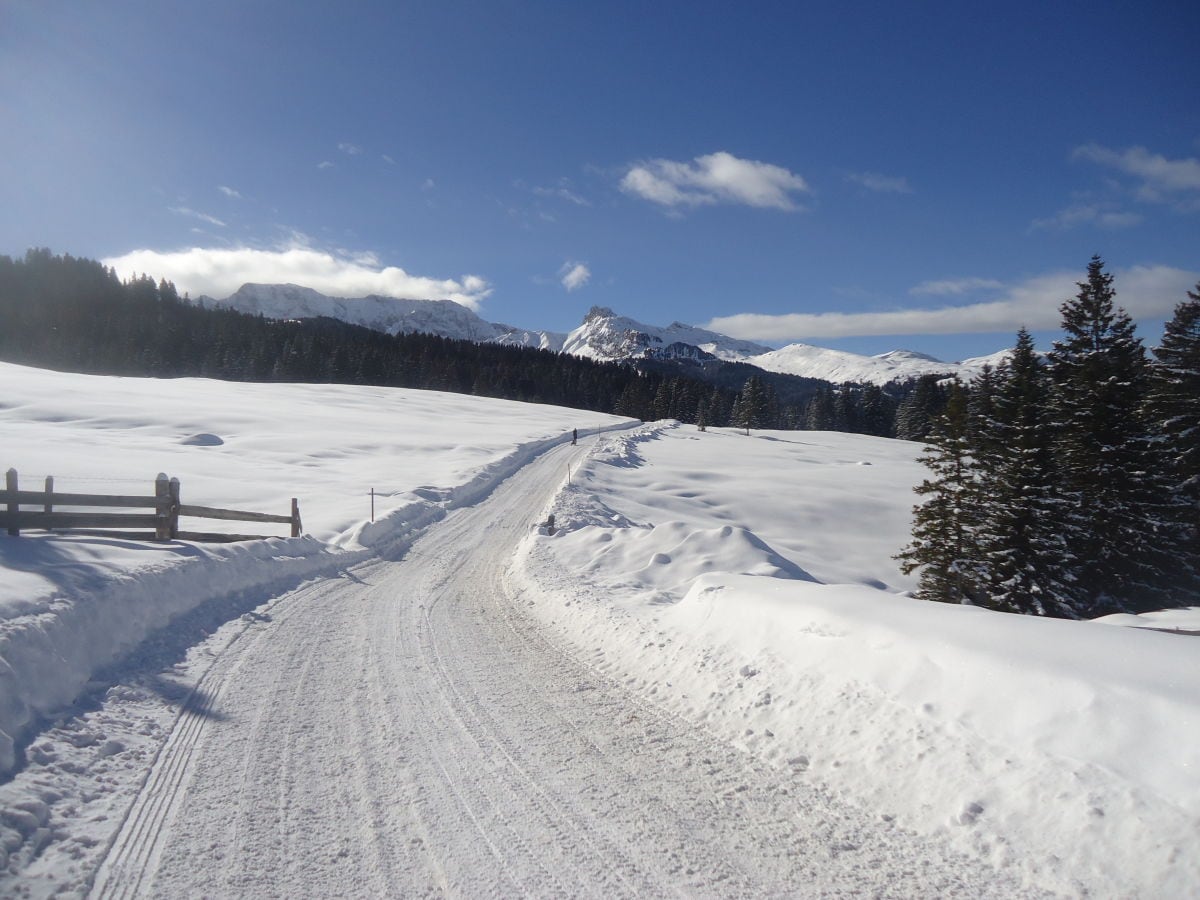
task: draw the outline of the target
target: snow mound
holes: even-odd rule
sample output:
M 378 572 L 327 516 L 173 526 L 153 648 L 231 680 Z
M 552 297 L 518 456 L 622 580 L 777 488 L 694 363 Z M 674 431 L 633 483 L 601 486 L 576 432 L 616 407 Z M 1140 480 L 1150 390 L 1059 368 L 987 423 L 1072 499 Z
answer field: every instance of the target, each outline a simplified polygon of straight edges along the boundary
M 653 595 L 657 602 L 677 602 L 696 579 L 708 573 L 721 572 L 812 581 L 812 576 L 776 552 L 760 538 L 748 530 L 727 525 L 709 529 L 695 529 L 681 522 L 670 522 L 648 527 L 631 527 L 625 519 L 623 528 L 612 522 L 565 529 L 555 536 L 563 545 L 557 552 L 575 570 L 599 583 L 616 585 L 635 592 L 636 596 Z M 604 514 L 597 510 L 594 520 L 603 520 Z
M 202 433 L 189 436 L 180 441 L 181 444 L 187 446 L 198 446 L 207 447 L 224 445 L 225 441 L 219 436 L 209 433 Z
M 816 432 L 745 435 L 653 425 L 600 445 L 553 505 L 571 525 L 555 536 L 530 536 L 510 576 L 524 601 L 556 638 L 603 673 L 777 766 L 787 778 L 810 780 L 902 827 L 944 839 L 1038 889 L 1069 896 L 1193 897 L 1200 878 L 1200 686 L 1196 678 L 1198 642 L 1185 634 L 1200 624 L 1200 609 L 1072 623 L 920 601 L 906 595 L 914 585 L 890 557 L 907 542 L 914 486 L 924 474 L 905 442 Z

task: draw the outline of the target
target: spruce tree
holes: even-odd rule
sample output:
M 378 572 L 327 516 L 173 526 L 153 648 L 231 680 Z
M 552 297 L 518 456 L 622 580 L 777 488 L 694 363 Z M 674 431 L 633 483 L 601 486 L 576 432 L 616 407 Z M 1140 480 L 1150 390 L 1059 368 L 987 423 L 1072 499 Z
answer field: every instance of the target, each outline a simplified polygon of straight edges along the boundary
M 1067 537 L 1070 512 L 1057 487 L 1058 477 L 1054 462 L 1053 435 L 1048 419 L 1050 384 L 1028 331 L 1021 329 L 1011 358 L 990 374 L 987 401 L 977 401 L 972 415 L 980 489 L 978 544 L 980 571 L 984 580 L 982 605 L 1004 611 L 1073 618 L 1077 601 L 1075 561 Z
M 948 603 L 973 604 L 980 598 L 979 556 L 975 538 L 978 501 L 977 471 L 970 450 L 967 394 L 956 380 L 952 385 L 945 411 L 935 422 L 921 460 L 932 475 L 913 490 L 925 500 L 913 508 L 914 520 L 911 543 L 897 557 L 905 574 L 920 569 L 916 597 Z
M 860 393 L 857 385 L 851 382 L 844 382 L 837 391 L 834 406 L 834 430 L 849 433 L 856 433 L 860 431 L 860 408 L 859 399 Z
M 820 386 L 816 391 L 808 403 L 805 410 L 805 427 L 809 430 L 818 430 L 822 431 L 833 430 L 835 426 L 835 404 L 832 388 L 825 386 Z
M 862 387 L 859 424 L 860 433 L 875 436 L 890 437 L 893 426 L 893 416 L 889 405 L 889 401 L 879 386 L 874 384 L 867 384 Z
M 989 365 L 985 364 L 980 373 L 971 383 L 968 405 L 970 440 L 976 454 L 981 455 L 990 451 L 995 440 L 994 427 L 995 404 L 998 379 L 996 371 Z
M 768 426 L 769 404 L 770 400 L 767 390 L 759 377 L 755 375 L 750 377 L 745 383 L 737 401 L 734 424 L 740 428 L 745 428 L 747 435 L 752 428 L 763 428 Z
M 1171 467 L 1173 493 L 1184 507 L 1187 525 L 1190 531 L 1190 555 L 1192 568 L 1200 566 L 1200 282 L 1194 292 L 1187 292 L 1188 299 L 1177 306 L 1171 320 L 1167 322 L 1161 344 L 1153 352 L 1148 410 L 1162 432 L 1164 452 Z
M 1089 263 L 1087 281 L 1079 283 L 1079 294 L 1062 305 L 1064 340 L 1055 343 L 1049 355 L 1054 391 L 1053 414 L 1057 437 L 1055 448 L 1065 496 L 1076 505 L 1078 527 L 1065 536 L 1083 563 L 1079 572 L 1080 598 L 1073 611 L 1082 616 L 1157 608 L 1167 602 L 1165 587 L 1178 563 L 1182 533 L 1172 511 L 1168 487 L 1160 467 L 1154 437 L 1142 415 L 1147 379 L 1145 352 L 1128 315 L 1114 305 L 1113 277 L 1105 271 L 1098 255 Z
M 944 393 L 937 383 L 943 378 L 939 375 L 926 375 L 918 378 L 910 393 L 900 404 L 896 416 L 896 437 L 904 440 L 917 441 L 924 441 L 930 433 L 934 419 L 943 411 L 945 399 Z

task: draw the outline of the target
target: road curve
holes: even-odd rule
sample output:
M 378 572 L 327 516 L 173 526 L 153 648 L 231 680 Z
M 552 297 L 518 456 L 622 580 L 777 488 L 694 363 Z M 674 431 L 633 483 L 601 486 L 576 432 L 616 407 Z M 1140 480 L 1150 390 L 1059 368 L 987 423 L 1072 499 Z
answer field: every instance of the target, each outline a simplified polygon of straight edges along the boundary
M 93 897 L 322 897 L 519 896 L 592 897 L 659 896 L 1018 896 L 1024 892 L 986 867 L 824 794 L 793 773 L 776 771 L 645 703 L 548 642 L 506 594 L 501 574 L 582 448 L 562 446 L 533 461 L 476 506 L 452 511 L 398 560 L 370 562 L 288 594 L 216 657 L 180 716 L 94 881 Z

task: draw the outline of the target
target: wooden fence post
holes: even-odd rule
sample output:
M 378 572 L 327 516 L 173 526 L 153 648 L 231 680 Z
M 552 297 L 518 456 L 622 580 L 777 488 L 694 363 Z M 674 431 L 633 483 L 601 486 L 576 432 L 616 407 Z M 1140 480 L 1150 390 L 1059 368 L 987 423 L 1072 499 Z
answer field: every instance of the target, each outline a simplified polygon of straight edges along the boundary
M 53 496 L 54 480 L 53 476 L 46 476 L 44 487 L 45 497 L 43 507 L 43 511 L 48 516 L 53 513 Z M 46 529 L 48 532 L 53 530 L 48 521 Z
M 171 539 L 177 539 L 179 532 L 180 500 L 180 480 L 176 477 L 171 477 L 169 484 L 170 507 L 169 516 L 169 534 Z
M 291 537 L 295 538 L 301 536 L 302 527 L 298 503 L 298 498 L 291 498 L 291 504 L 292 508 L 291 515 Z
M 155 500 L 156 531 L 155 539 L 161 541 L 170 540 L 170 485 L 168 477 L 165 473 L 158 473 L 155 482 Z
M 8 501 L 7 505 L 8 521 L 7 533 L 11 536 L 19 536 L 18 515 L 19 505 L 17 501 L 18 481 L 18 474 L 16 468 L 10 468 L 6 474 L 6 488 L 8 492 Z

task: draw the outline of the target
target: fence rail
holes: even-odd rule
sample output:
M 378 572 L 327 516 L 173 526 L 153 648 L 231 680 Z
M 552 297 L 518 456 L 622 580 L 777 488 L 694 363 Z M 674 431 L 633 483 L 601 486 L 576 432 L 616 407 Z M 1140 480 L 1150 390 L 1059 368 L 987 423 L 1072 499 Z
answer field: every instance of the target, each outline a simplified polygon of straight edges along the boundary
M 155 480 L 153 495 L 140 496 L 64 493 L 55 493 L 53 476 L 47 477 L 43 491 L 20 490 L 17 470 L 11 469 L 6 473 L 5 488 L 0 493 L 0 526 L 11 536 L 18 536 L 22 530 L 97 530 L 143 539 L 152 535 L 119 530 L 146 528 L 153 530 L 152 539 L 165 541 L 178 538 L 201 541 L 231 541 L 261 539 L 270 535 L 238 535 L 218 533 L 180 532 L 180 517 L 263 523 L 290 524 L 292 537 L 298 537 L 302 530 L 298 500 L 292 497 L 290 515 L 279 515 L 185 504 L 180 503 L 180 481 L 160 473 Z M 81 511 L 80 507 L 153 510 L 145 513 L 121 513 Z M 41 508 L 22 510 L 22 506 Z

